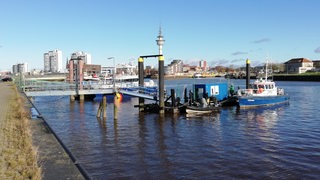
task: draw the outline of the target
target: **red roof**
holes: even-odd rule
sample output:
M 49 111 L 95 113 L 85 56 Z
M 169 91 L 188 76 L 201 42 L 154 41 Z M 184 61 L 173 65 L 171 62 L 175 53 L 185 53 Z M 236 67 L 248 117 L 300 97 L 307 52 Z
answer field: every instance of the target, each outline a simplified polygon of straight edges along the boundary
M 306 58 L 294 58 L 290 60 L 285 63 L 285 64 L 294 63 L 307 63 L 312 62 L 312 61 Z

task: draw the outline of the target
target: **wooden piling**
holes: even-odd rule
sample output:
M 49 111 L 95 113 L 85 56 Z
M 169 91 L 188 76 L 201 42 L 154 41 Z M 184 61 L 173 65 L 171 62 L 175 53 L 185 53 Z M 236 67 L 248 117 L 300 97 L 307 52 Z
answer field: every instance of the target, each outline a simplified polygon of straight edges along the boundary
M 106 106 L 107 108 L 106 95 L 103 95 L 102 103 L 103 107 L 102 106 L 103 110 L 102 109 L 103 113 L 103 118 L 106 118 L 107 117 Z
M 99 103 L 99 107 L 97 112 L 96 117 L 99 117 L 100 119 L 101 115 L 102 101 Z
M 117 108 L 118 108 L 117 104 L 116 100 L 117 102 L 117 97 L 115 94 L 114 99 L 114 120 L 117 120 L 118 118 Z
M 171 89 L 171 104 L 172 108 L 174 108 L 176 104 L 175 90 L 173 89 Z
M 84 94 L 80 94 L 79 96 L 79 100 L 80 102 L 84 102 L 84 98 L 85 100 Z
M 188 88 L 184 88 L 184 103 L 187 103 L 188 102 L 187 89 Z
M 75 96 L 74 95 L 70 95 L 70 102 L 74 102 L 75 100 Z
M 103 95 L 102 101 L 100 102 L 98 110 L 96 116 L 97 117 L 101 118 L 101 116 L 104 118 L 108 117 L 107 116 L 106 110 L 107 104 L 106 99 L 106 95 Z
M 172 110 L 171 110 L 173 114 L 175 114 L 179 112 L 179 109 L 177 105 L 178 105 L 178 103 L 176 97 L 175 89 L 171 89 L 171 106 Z

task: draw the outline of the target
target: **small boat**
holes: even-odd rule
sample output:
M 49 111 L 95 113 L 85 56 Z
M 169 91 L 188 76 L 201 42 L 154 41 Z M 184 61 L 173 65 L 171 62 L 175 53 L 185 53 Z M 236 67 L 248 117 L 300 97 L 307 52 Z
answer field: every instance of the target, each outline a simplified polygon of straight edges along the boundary
M 199 73 L 196 73 L 191 77 L 196 79 L 205 78 L 205 76 L 203 76 L 203 75 Z
M 220 112 L 220 107 L 218 106 L 209 106 L 205 107 L 193 106 L 187 106 L 186 109 L 186 113 L 189 114 L 209 114 L 217 112 Z
M 220 112 L 220 105 L 215 101 L 216 100 L 207 102 L 208 101 L 204 98 L 202 98 L 200 102 L 194 102 L 191 104 L 187 106 L 185 110 L 187 114 L 209 114 L 217 112 Z
M 285 93 L 284 89 L 280 88 L 277 87 L 274 81 L 270 80 L 268 80 L 267 71 L 267 62 L 266 64 L 266 74 L 265 78 L 258 79 L 253 83 L 249 85 L 249 89 L 239 89 L 237 93 L 238 102 L 238 106 L 241 108 L 251 108 L 265 106 L 275 105 L 277 104 L 288 103 L 289 99 L 289 95 Z

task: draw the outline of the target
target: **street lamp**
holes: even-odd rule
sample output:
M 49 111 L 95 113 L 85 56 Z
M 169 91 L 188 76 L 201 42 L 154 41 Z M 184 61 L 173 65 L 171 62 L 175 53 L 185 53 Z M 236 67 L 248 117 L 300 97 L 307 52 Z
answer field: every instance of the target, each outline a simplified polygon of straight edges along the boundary
M 115 62 L 115 58 L 113 57 L 109 57 L 108 60 L 113 59 L 113 64 L 114 68 L 113 73 L 113 89 L 115 93 L 115 77 L 116 71 Z

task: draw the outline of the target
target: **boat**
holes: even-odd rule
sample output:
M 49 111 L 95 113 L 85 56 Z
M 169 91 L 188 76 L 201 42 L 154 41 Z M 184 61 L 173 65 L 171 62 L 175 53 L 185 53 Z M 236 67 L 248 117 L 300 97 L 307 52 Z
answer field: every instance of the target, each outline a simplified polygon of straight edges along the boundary
M 112 87 L 119 89 L 139 89 L 139 82 L 138 75 L 119 75 L 114 77 L 114 79 L 111 77 L 100 77 L 100 80 L 88 80 L 83 82 L 83 85 L 87 87 L 91 87 L 87 89 L 103 89 L 114 88 Z M 144 87 L 156 88 L 156 84 L 152 81 L 154 80 L 149 80 L 145 82 L 144 83 Z
M 1 79 L 1 80 L 5 82 L 10 81 L 12 81 L 12 77 L 8 76 L 6 76 Z
M 239 89 L 237 92 L 238 106 L 241 108 L 252 108 L 264 106 L 269 106 L 278 104 L 287 103 L 289 102 L 289 95 L 285 93 L 284 89 L 282 88 L 277 87 L 275 82 L 271 80 L 268 79 L 267 66 L 267 62 L 266 64 L 266 73 L 265 78 L 261 78 L 256 80 L 251 84 L 250 84 L 248 89 Z
M 200 106 L 190 105 L 190 106 L 188 105 L 185 110 L 187 114 L 209 114 L 213 113 L 220 112 L 220 106 L 218 105 L 214 105 Z
M 142 92 L 146 94 L 156 94 L 158 91 L 158 87 L 153 80 L 150 79 L 145 81 L 143 86 L 139 86 L 139 80 L 138 75 L 116 75 L 114 79 L 111 77 L 104 77 L 99 81 L 88 81 L 85 86 L 88 89 L 110 89 L 114 88 L 117 92 L 123 92 L 125 91 L 130 92 L 134 92 L 139 93 L 137 92 Z M 96 94 L 95 100 L 99 101 L 103 97 L 102 94 Z M 123 98 L 124 97 L 126 95 L 122 94 Z M 130 95 L 127 96 L 131 97 Z
M 90 75 L 89 75 L 86 73 L 84 73 L 84 75 L 83 80 L 86 81 L 99 81 L 100 79 L 96 74 Z
M 191 77 L 196 79 L 205 78 L 205 76 L 203 76 L 203 75 L 199 73 L 196 73 Z
M 220 82 L 218 83 L 196 84 L 193 85 L 193 91 L 189 91 L 189 104 L 186 106 L 185 111 L 188 114 L 208 114 L 212 113 L 219 112 L 221 107 L 221 102 L 227 99 L 228 99 L 228 83 L 224 82 Z

